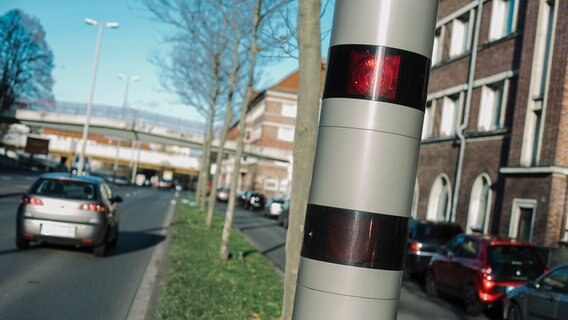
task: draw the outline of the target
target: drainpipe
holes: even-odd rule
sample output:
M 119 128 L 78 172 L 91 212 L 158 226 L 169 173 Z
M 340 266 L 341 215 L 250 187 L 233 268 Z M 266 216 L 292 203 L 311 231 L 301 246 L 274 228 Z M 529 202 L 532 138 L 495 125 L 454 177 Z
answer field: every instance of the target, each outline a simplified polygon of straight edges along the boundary
M 476 65 L 480 28 L 483 4 L 483 0 L 478 0 L 476 19 L 472 48 L 468 79 L 467 87 L 464 110 L 464 115 L 462 124 L 457 128 L 456 133 L 460 141 L 459 148 L 459 152 L 455 177 L 455 182 L 451 210 L 450 221 L 455 222 L 458 202 L 461 179 L 466 143 L 466 139 L 464 135 L 464 131 L 467 127 L 469 119 L 469 115 L 471 106 L 473 84 Z

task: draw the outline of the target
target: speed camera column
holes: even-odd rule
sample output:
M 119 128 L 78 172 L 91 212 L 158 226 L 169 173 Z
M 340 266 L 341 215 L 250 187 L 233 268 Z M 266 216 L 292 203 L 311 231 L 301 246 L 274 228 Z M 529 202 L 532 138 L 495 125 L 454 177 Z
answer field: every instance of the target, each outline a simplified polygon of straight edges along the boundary
M 337 0 L 327 67 L 311 190 L 307 209 L 293 319 L 396 319 L 411 206 L 414 187 L 436 18 L 437 0 Z

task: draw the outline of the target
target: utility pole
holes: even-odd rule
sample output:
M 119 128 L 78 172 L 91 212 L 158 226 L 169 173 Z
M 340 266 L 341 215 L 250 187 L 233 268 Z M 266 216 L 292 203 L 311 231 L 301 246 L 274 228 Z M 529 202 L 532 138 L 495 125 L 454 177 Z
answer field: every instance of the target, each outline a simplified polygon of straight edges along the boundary
M 404 262 L 423 120 L 436 18 L 438 0 L 337 0 L 335 11 L 322 104 L 313 174 L 304 228 L 304 234 L 293 314 L 293 319 L 396 319 Z

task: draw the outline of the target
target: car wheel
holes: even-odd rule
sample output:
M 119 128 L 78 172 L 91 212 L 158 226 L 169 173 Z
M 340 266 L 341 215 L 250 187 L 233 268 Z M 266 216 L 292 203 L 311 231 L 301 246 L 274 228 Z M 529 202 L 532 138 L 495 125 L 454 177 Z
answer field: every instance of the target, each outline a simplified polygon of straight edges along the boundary
M 19 235 L 16 235 L 16 245 L 17 249 L 22 250 L 26 249 L 29 247 L 30 241 L 26 239 Z
M 479 300 L 478 295 L 476 289 L 470 285 L 465 288 L 464 294 L 464 298 L 463 298 L 465 306 L 465 310 L 466 314 L 473 316 L 478 316 L 483 312 L 484 308 L 483 303 Z
M 521 320 L 523 319 L 522 314 L 520 308 L 517 303 L 512 303 L 510 307 L 509 308 L 507 315 L 507 320 Z
M 114 236 L 114 238 L 109 242 L 109 246 L 114 247 L 116 247 L 119 235 L 119 229 L 118 224 L 114 229 L 115 231 L 113 232 Z
M 436 297 L 438 296 L 438 292 L 433 274 L 433 272 L 432 271 L 428 271 L 426 274 L 425 283 L 426 281 L 426 291 L 427 295 L 432 297 Z
M 97 247 L 94 248 L 94 255 L 98 257 L 104 257 L 106 253 L 107 248 L 107 244 L 106 242 L 101 245 Z

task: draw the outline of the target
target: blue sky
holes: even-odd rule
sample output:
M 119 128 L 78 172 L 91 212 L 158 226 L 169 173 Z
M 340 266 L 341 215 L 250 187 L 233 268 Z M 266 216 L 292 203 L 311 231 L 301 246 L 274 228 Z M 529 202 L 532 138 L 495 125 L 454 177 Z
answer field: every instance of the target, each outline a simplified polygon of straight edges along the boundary
M 167 92 L 161 87 L 157 68 L 148 61 L 152 56 L 161 52 L 167 54 L 167 46 L 162 42 L 163 35 L 172 31 L 168 27 L 152 19 L 140 2 L 135 0 L 0 0 L 0 15 L 11 9 L 17 8 L 32 16 L 38 18 L 46 32 L 46 39 L 54 54 L 55 66 L 53 73 L 55 83 L 53 91 L 57 101 L 87 102 L 89 94 L 98 28 L 84 23 L 85 18 L 109 22 L 120 22 L 119 29 L 104 29 L 94 103 L 118 106 L 122 106 L 124 97 L 125 81 L 117 78 L 118 73 L 140 76 L 141 80 L 131 84 L 129 92 L 129 105 L 145 110 L 188 119 L 201 120 L 191 109 L 178 103 L 176 96 Z M 294 70 L 298 66 L 295 60 L 290 59 L 279 63 L 275 62 L 264 74 L 261 83 L 270 84 Z M 321 50 L 327 52 L 327 43 Z

